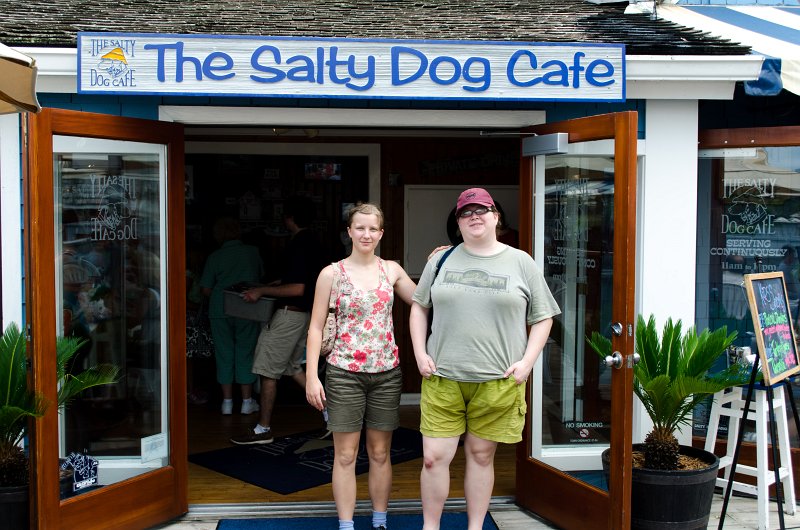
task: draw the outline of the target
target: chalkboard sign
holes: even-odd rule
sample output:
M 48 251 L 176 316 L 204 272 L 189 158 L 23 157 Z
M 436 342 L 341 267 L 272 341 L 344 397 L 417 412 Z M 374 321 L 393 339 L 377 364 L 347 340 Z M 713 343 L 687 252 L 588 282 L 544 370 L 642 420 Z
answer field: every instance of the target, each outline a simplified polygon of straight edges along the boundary
M 772 272 L 771 273 L 745 274 L 744 279 L 756 336 L 764 382 L 771 385 L 784 379 L 800 371 L 800 361 L 794 337 L 793 323 L 790 313 L 783 272 Z

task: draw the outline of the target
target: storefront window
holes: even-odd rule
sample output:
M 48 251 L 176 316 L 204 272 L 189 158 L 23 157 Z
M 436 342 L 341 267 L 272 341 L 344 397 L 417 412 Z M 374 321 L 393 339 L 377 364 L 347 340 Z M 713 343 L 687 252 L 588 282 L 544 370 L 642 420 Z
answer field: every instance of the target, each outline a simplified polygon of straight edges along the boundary
M 67 369 L 76 374 L 90 367 L 109 363 L 120 369 L 119 382 L 87 389 L 60 413 L 60 452 L 63 468 L 75 469 L 74 482 L 61 490 L 64 498 L 120 481 L 168 464 L 166 388 L 166 274 L 164 228 L 165 153 L 164 146 L 55 136 L 54 141 L 55 199 L 57 274 L 54 302 L 61 308 L 56 332 L 86 341 Z
M 800 303 L 800 181 L 800 146 L 755 147 L 700 150 L 698 170 L 698 198 L 696 300 L 696 324 L 700 329 L 727 326 L 728 331 L 738 331 L 735 350 L 720 363 L 736 362 L 749 347 L 756 354 L 752 320 L 743 284 L 743 274 L 762 272 L 784 272 L 795 330 L 798 329 L 798 307 Z M 695 409 L 693 434 L 705 437 L 709 404 Z M 797 435 L 792 428 L 792 447 L 800 446 Z M 752 438 L 746 427 L 745 440 Z M 796 402 L 800 392 L 794 390 Z

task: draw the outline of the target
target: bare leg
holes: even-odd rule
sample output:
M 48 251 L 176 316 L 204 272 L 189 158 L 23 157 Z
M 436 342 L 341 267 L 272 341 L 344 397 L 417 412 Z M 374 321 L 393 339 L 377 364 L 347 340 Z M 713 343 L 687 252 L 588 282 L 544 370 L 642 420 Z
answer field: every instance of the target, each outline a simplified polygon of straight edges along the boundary
M 221 387 L 223 399 L 232 399 L 233 393 L 233 385 L 231 384 L 221 384 Z
M 373 511 L 383 512 L 387 511 L 389 497 L 392 485 L 392 471 L 390 455 L 392 437 L 393 431 L 381 431 L 367 428 L 366 446 L 369 458 L 369 492 Z
M 498 442 L 489 441 L 468 433 L 465 438 L 464 448 L 466 459 L 464 486 L 468 518 L 468 530 L 480 530 L 483 526 L 483 522 L 489 507 L 494 481 L 494 471 L 493 462 Z
M 459 437 L 441 438 L 431 438 L 423 435 L 423 445 L 424 461 L 420 479 L 420 484 L 424 523 L 423 530 L 438 530 L 444 505 L 449 493 L 450 478 L 449 467 L 458 447 Z
M 252 384 L 241 384 L 240 387 L 242 400 L 246 400 L 251 398 L 252 396 Z
M 355 468 L 361 431 L 356 432 L 333 432 L 334 442 L 334 463 L 332 477 L 332 488 L 338 516 L 340 520 L 353 520 L 356 501 L 356 481 Z
M 277 380 L 262 376 L 261 377 L 260 411 L 259 416 L 259 424 L 264 427 L 271 427 L 271 418 L 276 399 L 277 387 Z
M 302 371 L 297 372 L 292 375 L 293 380 L 303 389 L 305 389 L 306 383 L 306 378 L 305 371 L 300 370 Z

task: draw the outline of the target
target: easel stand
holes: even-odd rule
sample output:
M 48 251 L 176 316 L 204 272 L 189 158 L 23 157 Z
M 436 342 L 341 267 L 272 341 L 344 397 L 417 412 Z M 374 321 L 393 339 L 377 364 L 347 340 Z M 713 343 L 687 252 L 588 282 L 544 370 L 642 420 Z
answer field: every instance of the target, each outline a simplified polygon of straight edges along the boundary
M 789 380 L 785 379 L 774 386 L 756 387 L 756 375 L 758 371 L 759 356 L 755 356 L 746 398 L 742 400 L 742 387 L 735 388 L 728 392 L 723 391 L 716 395 L 711 410 L 705 449 L 713 453 L 721 416 L 729 416 L 729 422 L 726 454 L 720 458 L 719 470 L 724 470 L 724 478 L 717 478 L 717 486 L 726 487 L 718 530 L 723 528 L 728 504 L 732 490 L 756 495 L 758 504 L 758 529 L 769 529 L 769 487 L 775 483 L 780 528 L 785 530 L 784 511 L 784 501 L 786 513 L 794 514 L 796 510 L 795 494 L 786 411 L 786 388 L 796 424 L 800 433 L 800 418 L 793 400 L 792 391 Z M 755 413 L 757 466 L 737 465 L 744 432 L 744 422 L 751 411 Z M 746 484 L 735 480 L 736 473 L 756 477 L 756 485 Z M 770 439 L 772 443 L 773 472 L 770 477 L 769 461 L 767 453 Z M 780 460 L 778 453 L 780 447 Z

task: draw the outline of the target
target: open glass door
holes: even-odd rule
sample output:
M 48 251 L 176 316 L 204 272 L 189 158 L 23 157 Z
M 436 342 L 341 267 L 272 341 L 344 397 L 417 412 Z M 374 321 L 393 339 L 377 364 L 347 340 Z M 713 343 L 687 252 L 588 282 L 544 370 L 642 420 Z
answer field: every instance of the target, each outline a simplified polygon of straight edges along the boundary
M 551 335 L 529 385 L 529 409 L 524 441 L 517 448 L 516 497 L 519 504 L 566 529 L 600 528 L 627 530 L 630 526 L 632 376 L 635 275 L 634 271 L 635 235 L 637 112 L 623 112 L 548 124 L 523 131 L 535 134 L 544 155 L 524 156 L 530 145 L 523 142 L 520 188 L 521 206 L 520 237 L 541 267 L 563 313 L 555 320 Z M 611 339 L 614 351 L 619 353 L 619 363 L 609 366 L 590 349 L 585 338 L 596 330 Z M 544 135 L 567 132 L 569 142 L 554 150 Z M 604 473 L 600 454 L 610 446 L 610 465 Z
M 187 512 L 185 376 L 185 328 L 183 131 L 180 125 L 94 114 L 49 109 L 31 118 L 26 191 L 26 256 L 28 317 L 35 389 L 54 404 L 58 385 L 53 354 L 56 335 L 76 336 L 86 341 L 67 369 L 75 373 L 99 364 L 112 364 L 120 369 L 119 382 L 88 390 L 59 411 L 53 406 L 37 424 L 31 441 L 33 465 L 37 470 L 31 496 L 37 518 L 36 528 L 95 528 L 146 527 Z M 62 466 L 72 473 L 60 476 Z

